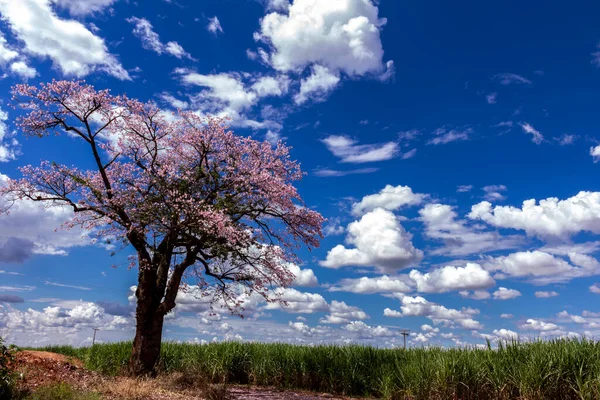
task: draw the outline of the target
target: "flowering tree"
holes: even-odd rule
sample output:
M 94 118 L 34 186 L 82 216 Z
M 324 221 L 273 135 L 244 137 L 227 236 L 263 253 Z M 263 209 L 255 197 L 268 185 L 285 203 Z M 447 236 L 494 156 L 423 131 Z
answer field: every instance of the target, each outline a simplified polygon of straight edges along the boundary
M 151 374 L 159 357 L 164 317 L 176 306 L 177 294 L 186 277 L 195 277 L 208 301 L 228 306 L 233 312 L 240 307 L 240 294 L 260 293 L 271 301 L 272 288 L 289 285 L 295 277 L 285 266 L 295 259 L 294 250 L 302 243 L 310 248 L 318 246 L 323 219 L 320 214 L 304 207 L 293 183 L 303 177 L 299 165 L 290 159 L 288 148 L 281 143 L 276 146 L 234 135 L 219 118 L 203 118 L 188 111 L 169 116 L 154 105 L 96 90 L 91 86 L 76 81 L 55 81 L 38 86 L 18 85 L 13 88 L 13 98 L 27 113 L 16 121 L 26 135 L 44 137 L 52 133 L 65 133 L 78 139 L 94 168 L 87 170 L 45 161 L 39 167 L 27 166 L 20 168 L 24 178 L 10 181 L 0 194 L 16 200 L 26 199 L 54 206 L 69 206 L 75 213 L 67 228 L 79 226 L 102 238 L 114 237 L 137 252 L 132 262 L 139 268 L 137 291 L 136 332 L 130 364 L 132 374 Z

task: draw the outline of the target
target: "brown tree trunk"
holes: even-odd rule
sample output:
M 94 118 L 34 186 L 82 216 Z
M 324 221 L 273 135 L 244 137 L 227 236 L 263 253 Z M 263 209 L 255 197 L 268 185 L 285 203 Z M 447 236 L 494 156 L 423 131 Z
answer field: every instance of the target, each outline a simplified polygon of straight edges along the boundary
M 149 263 L 144 264 L 140 262 L 140 270 L 138 278 L 138 286 L 136 292 L 137 303 L 136 312 L 136 332 L 133 344 L 132 352 L 129 364 L 129 373 L 134 376 L 155 375 L 156 371 L 155 368 L 160 354 L 164 316 L 165 314 L 159 311 L 160 302 L 164 294 L 164 288 L 157 287 L 156 283 L 157 279 L 156 268 Z
M 129 370 L 132 375 L 137 376 L 149 375 L 154 376 L 156 373 L 156 365 L 160 355 L 164 317 L 161 313 L 156 312 L 156 310 L 139 310 L 144 307 L 138 302 L 137 320 L 136 323 L 136 333 L 133 344 L 132 352 L 129 365 Z

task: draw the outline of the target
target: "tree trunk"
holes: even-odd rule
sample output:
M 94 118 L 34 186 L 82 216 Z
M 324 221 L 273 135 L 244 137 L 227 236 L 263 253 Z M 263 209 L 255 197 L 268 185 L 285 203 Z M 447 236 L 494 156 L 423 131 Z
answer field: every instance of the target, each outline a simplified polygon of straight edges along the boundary
M 164 316 L 148 305 L 138 300 L 136 315 L 136 334 L 134 339 L 132 352 L 129 365 L 130 374 L 136 376 L 153 375 L 157 374 L 155 368 L 160 354 Z
M 157 287 L 157 268 L 147 259 L 143 259 L 140 254 L 140 269 L 138 277 L 138 286 L 136 292 L 137 303 L 136 312 L 136 334 L 134 339 L 132 352 L 129 364 L 129 373 L 134 376 L 155 375 L 155 367 L 159 357 L 161 345 L 163 323 L 165 314 L 159 311 L 160 302 L 164 294 L 164 288 Z

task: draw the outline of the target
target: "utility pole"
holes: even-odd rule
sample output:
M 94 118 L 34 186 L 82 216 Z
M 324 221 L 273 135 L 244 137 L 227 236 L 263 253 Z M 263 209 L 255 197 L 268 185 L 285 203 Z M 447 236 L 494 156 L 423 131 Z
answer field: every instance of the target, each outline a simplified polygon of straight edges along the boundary
M 95 343 L 96 333 L 99 329 L 100 328 L 93 328 L 94 332 L 93 336 L 92 347 L 93 347 Z
M 403 337 L 404 343 L 404 349 L 406 349 L 406 337 L 409 336 L 410 332 L 410 330 L 406 329 L 402 329 L 400 332 L 400 333 Z

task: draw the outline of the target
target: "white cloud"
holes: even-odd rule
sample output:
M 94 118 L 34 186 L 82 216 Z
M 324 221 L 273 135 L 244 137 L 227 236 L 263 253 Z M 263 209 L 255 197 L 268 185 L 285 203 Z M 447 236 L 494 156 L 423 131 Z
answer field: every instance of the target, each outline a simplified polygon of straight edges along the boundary
M 27 79 L 33 78 L 37 75 L 37 71 L 34 67 L 30 67 L 23 61 L 18 61 L 10 64 L 10 71 L 15 74 L 22 78 Z
M 17 155 L 19 155 L 19 146 L 17 141 L 12 136 L 6 123 L 8 119 L 8 113 L 0 107 L 0 162 L 6 162 L 11 161 L 16 159 Z M 0 187 L 2 185 L 6 176 L 0 174 Z
M 459 185 L 458 187 L 457 185 L 457 190 L 455 190 L 459 193 L 462 193 L 469 192 L 473 189 L 473 185 Z
M 493 226 L 523 230 L 530 236 L 536 236 L 544 238 L 557 237 L 565 239 L 574 234 L 583 231 L 588 231 L 596 234 L 600 233 L 600 192 L 582 192 L 573 197 L 563 200 L 556 198 L 548 198 L 540 201 L 538 205 L 535 199 L 525 200 L 521 209 L 510 206 L 493 206 L 488 202 L 482 202 L 473 206 L 468 216 L 471 219 L 481 220 Z
M 524 84 L 531 85 L 532 83 L 531 81 L 519 75 L 511 73 L 501 73 L 501 74 L 494 75 L 493 80 L 497 81 L 503 85 L 518 84 Z
M 323 228 L 323 232 L 324 236 L 335 236 L 343 234 L 345 231 L 345 227 L 341 226 L 341 222 L 339 218 L 331 218 Z
M 569 258 L 573 265 L 561 258 L 556 257 L 548 253 L 537 250 L 520 252 L 494 258 L 488 258 L 484 265 L 487 270 L 501 272 L 497 278 L 511 277 L 516 278 L 526 278 L 530 281 L 536 284 L 561 283 L 567 282 L 575 278 L 591 276 L 600 274 L 600 263 L 593 258 L 587 255 L 576 253 L 570 253 Z
M 353 321 L 343 327 L 343 329 L 356 334 L 360 338 L 390 337 L 396 336 L 398 334 L 390 330 L 389 328 L 380 326 L 374 327 L 368 325 L 361 321 Z
M 51 0 L 52 2 L 60 7 L 68 9 L 71 14 L 77 16 L 81 16 L 91 14 L 95 14 L 103 11 L 114 3 L 115 3 L 119 0 Z
M 270 96 L 281 96 L 287 93 L 289 88 L 290 81 L 288 77 L 284 75 L 281 75 L 276 77 L 266 76 L 261 77 L 251 86 L 251 90 L 256 93 L 259 98 Z
M 325 260 L 319 263 L 328 268 L 339 268 L 345 266 L 362 266 L 375 267 L 383 271 L 394 271 L 418 262 L 423 258 L 423 252 L 415 248 L 411 241 L 412 235 L 404 229 L 395 215 L 389 211 L 378 208 L 363 216 L 359 221 L 355 221 L 348 225 L 346 242 L 355 248 L 347 248 L 342 245 L 338 245 L 329 251 Z
M 134 25 L 133 34 L 141 40 L 143 48 L 149 50 L 153 51 L 159 55 L 165 53 L 170 54 L 180 59 L 184 57 L 194 61 L 192 56 L 184 50 L 182 46 L 175 41 L 171 41 L 165 44 L 161 41 L 159 35 L 153 30 L 153 26 L 148 20 L 144 18 L 131 17 L 126 19 L 126 21 Z
M 497 330 L 493 330 L 493 334 L 499 338 L 499 339 L 507 341 L 511 341 L 518 340 L 519 335 L 516 332 L 502 328 L 502 329 Z
M 390 277 L 386 275 L 372 278 L 368 277 L 363 277 L 355 279 L 344 279 L 328 290 L 332 292 L 340 291 L 349 292 L 360 294 L 388 293 L 393 292 L 404 292 L 404 293 L 412 291 L 411 283 L 409 279 L 400 277 Z
M 397 142 L 389 142 L 378 144 L 358 145 L 357 141 L 347 136 L 336 135 L 332 135 L 322 140 L 322 141 L 330 151 L 344 163 L 362 163 L 389 160 L 397 156 L 399 151 Z
M 338 177 L 357 174 L 365 174 L 377 172 L 380 169 L 376 168 L 364 168 L 349 170 L 336 170 L 330 169 L 324 168 L 326 169 L 316 169 L 313 174 L 320 177 Z
M 476 300 L 486 300 L 491 298 L 491 294 L 487 291 L 484 291 L 476 290 L 471 292 L 469 291 L 460 291 L 459 293 L 461 297 L 468 298 Z
M 518 290 L 503 288 L 505 287 L 499 287 L 499 289 L 493 293 L 493 298 L 497 300 L 507 300 L 516 298 L 522 295 Z
M 268 303 L 265 308 L 268 310 L 279 309 L 286 312 L 291 313 L 311 314 L 316 312 L 329 310 L 329 306 L 327 302 L 320 294 L 301 292 L 295 289 L 287 288 L 279 291 L 281 295 L 280 299 L 287 304 L 283 304 L 278 302 L 272 303 Z
M 505 197 L 501 192 L 505 192 L 507 189 L 505 185 L 491 185 L 481 188 L 485 192 L 484 199 L 491 202 L 496 201 L 501 201 L 506 199 L 506 195 Z
M 418 291 L 424 293 L 444 293 L 453 291 L 485 289 L 495 285 L 494 279 L 490 276 L 489 272 L 483 269 L 479 264 L 473 263 L 467 263 L 465 267 L 445 266 L 424 274 L 416 270 L 412 270 L 408 276 L 415 281 Z
M 495 104 L 497 101 L 497 94 L 498 93 L 494 92 L 487 95 L 486 96 L 486 100 L 488 104 Z
M 594 163 L 596 163 L 600 162 L 600 145 L 594 147 L 590 147 L 590 153 L 588 153 L 592 156 Z
M 181 100 L 167 93 L 163 93 L 159 95 L 160 99 L 169 104 L 172 108 L 184 110 L 188 108 L 189 108 L 189 104 L 187 101 Z
M 412 158 L 416 155 L 417 151 L 416 147 L 415 149 L 409 150 L 411 151 L 406 152 L 401 155 L 401 159 L 405 160 L 408 159 Z
M 479 227 L 471 227 L 467 225 L 466 221 L 458 219 L 458 216 L 451 206 L 442 204 L 428 204 L 419 211 L 421 221 L 425 224 L 425 230 L 424 234 L 431 239 L 442 240 L 445 246 L 433 250 L 431 254 L 446 254 L 454 256 L 461 255 L 465 255 L 518 247 L 522 245 L 523 241 L 520 236 L 502 236 L 497 233 L 483 230 Z
M 592 293 L 596 294 L 600 294 L 600 285 L 596 283 L 589 287 L 589 291 Z
M 207 26 L 207 30 L 212 33 L 216 35 L 220 33 L 224 33 L 224 31 L 219 20 L 217 16 L 213 16 L 215 17 L 209 18 L 209 23 Z
M 440 145 L 449 143 L 457 141 L 461 141 L 468 140 L 473 132 L 473 129 L 468 127 L 460 129 L 455 129 L 444 127 L 436 129 L 433 133 L 434 137 L 427 142 L 428 145 Z
M 409 206 L 421 204 L 427 195 L 416 193 L 414 193 L 410 187 L 399 185 L 395 187 L 391 185 L 386 185 L 380 192 L 363 197 L 361 201 L 353 204 L 352 207 L 352 215 L 359 216 L 378 208 L 383 208 L 387 210 L 397 210 L 405 206 Z
M 329 308 L 329 314 L 323 318 L 319 321 L 320 323 L 331 324 L 339 324 L 348 323 L 352 321 L 369 319 L 369 316 L 363 311 L 359 307 L 349 306 L 345 303 L 346 302 L 333 300 Z
M 546 322 L 540 320 L 532 319 L 527 319 L 526 323 L 522 324 L 520 327 L 525 330 L 546 331 L 554 331 L 559 329 L 559 326 L 555 324 Z
M 66 207 L 52 207 L 46 208 L 44 204 L 38 203 L 28 200 L 17 200 L 10 208 L 10 214 L 0 217 L 0 261 L 11 262 L 22 262 L 34 254 L 65 255 L 67 250 L 72 247 L 90 245 L 92 241 L 88 232 L 83 232 L 78 228 L 56 230 L 74 216 L 72 210 Z M 8 199 L 0 199 L 0 210 L 9 206 Z M 6 184 L 8 177 L 0 173 L 0 187 Z
M 559 295 L 560 294 L 555 291 L 536 291 L 534 294 L 536 298 L 549 298 L 559 296 Z
M 301 80 L 300 91 L 294 98 L 295 104 L 303 104 L 309 99 L 315 102 L 324 101 L 329 93 L 338 85 L 340 78 L 337 74 L 333 73 L 327 68 L 316 64 L 312 69 L 312 73 L 306 78 Z
M 16 59 L 19 55 L 19 53 L 10 47 L 0 31 L 0 63 L 5 64 Z
M 287 12 L 289 8 L 290 4 L 289 0 L 266 0 L 266 6 L 268 11 L 278 11 Z
M 509 314 L 505 313 L 500 315 L 500 318 L 505 319 L 510 319 L 514 317 L 514 315 L 513 314 Z
M 48 0 L 0 0 L 0 12 L 18 38 L 24 42 L 26 52 L 36 56 L 50 58 L 57 67 L 66 75 L 81 77 L 97 71 L 102 71 L 122 80 L 130 80 L 129 75 L 114 55 L 110 54 L 103 39 L 93 34 L 81 23 L 77 21 L 60 19 L 52 9 Z
M 72 304 L 67 308 L 55 307 L 47 307 L 40 311 L 29 308 L 24 311 L 0 305 L 0 334 L 12 343 L 22 345 L 68 343 L 79 346 L 85 343 L 93 328 L 100 328 L 105 337 L 112 331 L 120 331 L 127 330 L 127 337 L 132 329 L 133 320 L 125 317 L 108 315 L 98 304 L 83 301 Z M 121 341 L 126 337 L 120 336 Z
M 428 301 L 424 298 L 419 296 L 415 297 L 406 296 L 401 294 L 394 295 L 401 301 L 401 312 L 396 311 L 388 308 L 384 309 L 384 316 L 393 317 L 422 316 L 431 319 L 436 324 L 442 324 L 446 326 L 453 327 L 457 325 L 463 329 L 474 330 L 482 329 L 483 327 L 480 323 L 472 318 L 475 315 L 479 314 L 479 310 L 468 308 L 464 308 L 460 310 L 453 309 L 449 309 L 441 305 Z
M 282 13 L 274 12 L 267 15 L 260 22 L 260 31 L 255 34 L 255 38 L 270 45 L 269 63 L 276 69 L 282 71 L 301 71 L 308 66 L 321 65 L 335 73 L 342 71 L 351 76 L 362 76 L 368 74 L 382 74 L 387 67 L 383 64 L 383 50 L 380 38 L 380 29 L 386 22 L 378 18 L 378 8 L 369 0 L 343 0 L 331 2 L 325 2 L 317 0 L 295 0 L 287 10 L 282 1 L 270 2 Z
M 565 146 L 573 144 L 578 137 L 577 135 L 571 134 L 564 134 L 560 137 L 555 137 L 554 140 L 558 142 L 560 146 Z
M 245 82 L 242 75 L 234 72 L 205 75 L 196 73 L 186 69 L 179 68 L 174 71 L 179 75 L 183 84 L 198 86 L 204 88 L 202 91 L 190 97 L 193 108 L 197 109 L 202 113 L 217 115 L 230 118 L 233 126 L 245 127 L 255 129 L 271 129 L 275 133 L 282 127 L 278 122 L 267 120 L 261 122 L 247 118 L 247 114 L 257 104 L 261 97 L 270 96 L 278 96 L 284 93 L 288 84 L 286 77 L 270 78 L 279 82 L 280 90 L 274 90 L 272 81 L 265 77 L 259 77 L 249 84 Z
M 520 125 L 525 133 L 533 135 L 532 136 L 532 142 L 533 142 L 538 145 L 542 143 L 544 140 L 544 136 L 537 130 L 531 125 L 528 123 L 521 123 Z
M 295 278 L 292 284 L 296 286 L 302 286 L 307 287 L 318 286 L 318 281 L 315 275 L 313 270 L 309 269 L 302 269 L 295 264 L 289 263 L 287 269 L 294 274 Z

